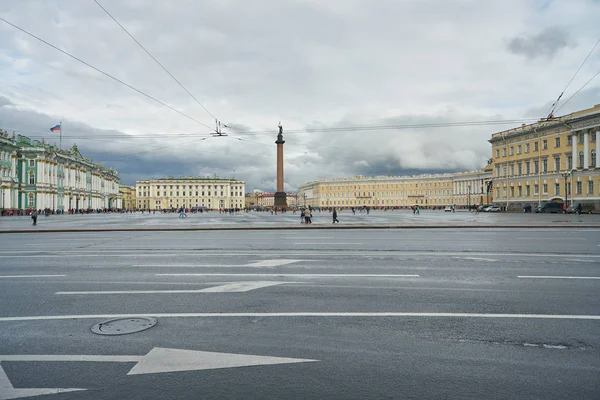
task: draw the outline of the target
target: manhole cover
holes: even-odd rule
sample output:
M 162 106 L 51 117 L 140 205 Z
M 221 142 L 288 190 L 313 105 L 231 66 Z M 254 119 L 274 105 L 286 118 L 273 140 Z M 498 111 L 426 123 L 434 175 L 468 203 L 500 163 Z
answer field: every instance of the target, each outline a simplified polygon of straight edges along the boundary
M 121 335 L 134 333 L 146 330 L 156 325 L 158 321 L 154 318 L 146 317 L 132 317 L 128 318 L 120 318 L 104 321 L 92 326 L 91 331 L 96 334 L 105 335 Z

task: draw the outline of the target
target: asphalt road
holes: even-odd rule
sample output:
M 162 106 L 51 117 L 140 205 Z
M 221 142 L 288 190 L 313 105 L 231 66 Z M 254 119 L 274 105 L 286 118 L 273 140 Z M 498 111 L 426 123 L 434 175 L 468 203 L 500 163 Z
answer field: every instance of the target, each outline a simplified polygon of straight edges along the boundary
M 34 394 L 24 389 L 80 388 L 84 390 L 37 397 L 62 399 L 423 399 L 596 399 L 600 392 L 600 229 L 464 229 L 450 230 L 384 230 L 152 232 L 48 233 L 0 234 L 0 399 Z M 151 329 L 127 335 L 103 336 L 90 332 L 92 325 L 117 316 L 154 316 L 159 323 Z M 183 353 L 159 349 L 189 350 Z

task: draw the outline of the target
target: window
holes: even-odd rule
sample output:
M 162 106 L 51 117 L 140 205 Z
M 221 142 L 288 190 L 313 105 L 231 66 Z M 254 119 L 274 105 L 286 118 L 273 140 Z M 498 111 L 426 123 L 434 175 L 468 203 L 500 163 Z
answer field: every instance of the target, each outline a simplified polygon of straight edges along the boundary
M 534 160 L 534 174 L 538 174 L 539 172 L 539 162 L 538 160 Z
M 505 163 L 503 166 L 503 176 L 507 176 L 507 166 Z
M 535 143 L 534 141 L 534 152 L 537 151 L 538 151 L 539 147 L 537 140 Z
M 543 194 L 547 194 L 548 192 L 548 184 L 543 184 Z
M 517 165 L 517 167 L 518 175 L 522 175 L 522 164 L 520 161 Z
M 530 194 L 531 196 L 530 185 L 526 185 L 526 196 L 530 196 Z
M 596 150 L 591 150 L 590 156 L 590 166 L 592 167 L 596 167 Z
M 518 145 L 517 148 L 517 154 L 521 154 L 521 150 L 522 146 L 520 145 Z
M 522 186 L 518 186 L 518 196 L 521 197 L 522 197 Z
M 511 197 L 514 197 L 515 193 L 514 187 L 511 186 L 510 189 L 510 193 Z
M 554 155 L 554 170 L 557 172 L 561 171 L 560 170 L 560 155 L 556 155 L 555 157 Z
M 542 143 L 542 149 L 546 150 L 548 147 L 548 142 L 547 140 L 543 140 Z
M 534 186 L 534 195 L 538 195 L 539 193 L 539 186 L 540 185 L 536 184 Z
M 572 134 L 571 136 L 570 134 L 567 138 L 567 144 L 568 146 L 572 146 L 573 138 Z
M 581 181 L 577 181 L 576 186 L 576 194 L 582 194 L 582 186 L 583 186 Z
M 596 135 L 597 133 L 596 132 L 592 132 L 591 135 L 591 141 L 594 142 L 597 140 Z
M 526 174 L 529 175 L 530 173 L 530 162 L 528 161 L 525 162 L 526 170 Z
M 29 185 L 34 185 L 35 183 L 35 176 L 33 172 L 33 171 L 29 173 Z
M 510 166 L 510 172 L 511 176 L 514 176 L 515 169 L 514 168 L 514 164 L 513 162 Z
M 584 135 L 580 134 L 576 136 L 578 136 L 578 142 L 579 144 L 583 144 L 584 142 Z
M 528 142 L 525 146 L 525 153 L 529 153 L 530 151 L 530 145 Z
M 555 148 L 560 147 L 560 137 L 556 137 L 558 138 L 555 138 L 555 146 L 554 146 Z
M 547 160 L 546 158 L 542 160 L 542 171 L 543 173 L 547 173 L 548 171 L 548 158 Z
M 512 156 L 514 153 L 514 149 L 511 145 L 509 152 L 510 155 Z
M 571 184 L 570 181 L 567 185 L 567 195 L 571 195 Z
M 502 153 L 503 157 L 507 157 L 506 156 L 507 153 L 506 148 L 501 149 L 503 150 Z
M 496 154 L 496 158 L 499 158 L 499 154 L 500 154 L 498 149 L 496 149 L 495 154 Z
M 35 161 L 32 159 L 30 159 L 29 162 L 29 167 L 34 167 L 35 165 Z
M 588 194 L 593 194 L 594 192 L 594 182 L 591 180 L 589 180 L 588 183 Z
M 578 163 L 579 168 L 583 168 L 584 166 L 584 155 L 583 151 L 580 151 L 579 154 L 579 165 Z
M 496 165 L 496 177 L 500 177 L 500 166 L 498 165 Z
M 560 193 L 560 185 L 559 183 L 555 183 L 555 190 L 554 194 L 557 195 L 561 194 Z
M 573 163 L 572 156 L 573 155 L 569 154 L 567 156 L 567 169 L 569 170 L 573 169 Z

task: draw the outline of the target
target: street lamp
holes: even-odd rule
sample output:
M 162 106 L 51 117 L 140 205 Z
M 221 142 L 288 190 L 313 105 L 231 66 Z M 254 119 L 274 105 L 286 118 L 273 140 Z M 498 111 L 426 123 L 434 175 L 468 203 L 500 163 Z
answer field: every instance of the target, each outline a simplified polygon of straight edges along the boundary
M 568 179 L 571 175 L 571 173 L 567 171 L 561 174 L 564 178 L 565 184 L 565 204 L 568 208 L 568 182 L 567 184 Z
M 304 206 L 306 209 L 306 193 L 303 193 L 304 202 Z

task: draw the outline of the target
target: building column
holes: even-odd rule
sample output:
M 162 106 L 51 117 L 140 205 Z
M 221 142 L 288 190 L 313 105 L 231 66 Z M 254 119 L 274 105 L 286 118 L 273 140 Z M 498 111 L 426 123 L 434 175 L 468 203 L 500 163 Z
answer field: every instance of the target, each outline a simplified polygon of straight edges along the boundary
M 595 164 L 595 168 L 600 168 L 600 130 L 597 130 L 596 133 L 596 145 Z
M 578 159 L 577 148 L 577 144 L 578 134 L 575 132 L 573 132 L 572 137 L 572 170 L 576 170 L 577 169 Z
M 589 135 L 587 130 L 585 130 L 583 135 L 584 145 L 584 150 L 583 148 L 584 154 L 584 166 L 583 164 L 584 169 L 588 169 L 589 167 L 589 163 L 588 144 L 588 135 Z

